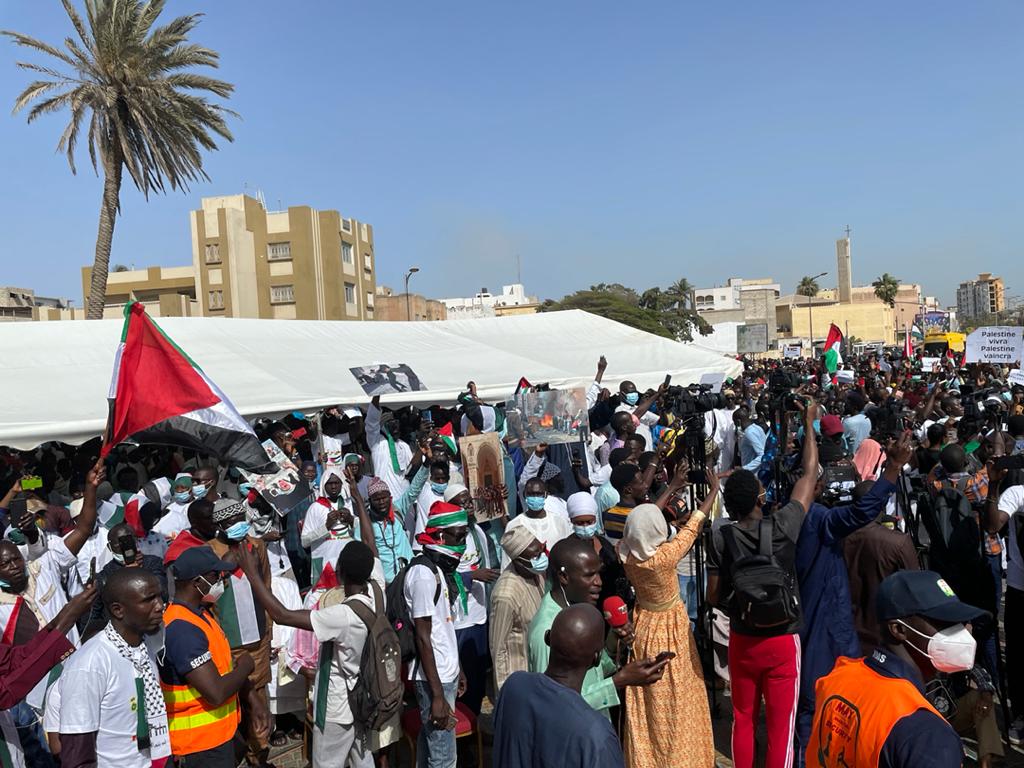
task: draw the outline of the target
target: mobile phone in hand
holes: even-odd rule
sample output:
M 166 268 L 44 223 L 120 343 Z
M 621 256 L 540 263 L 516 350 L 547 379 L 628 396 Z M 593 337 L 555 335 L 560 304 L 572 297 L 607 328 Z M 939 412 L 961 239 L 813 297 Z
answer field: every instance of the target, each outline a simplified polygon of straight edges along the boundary
M 676 657 L 676 653 L 671 651 L 664 651 L 655 656 L 655 663 L 660 663 L 664 661 L 673 659 Z

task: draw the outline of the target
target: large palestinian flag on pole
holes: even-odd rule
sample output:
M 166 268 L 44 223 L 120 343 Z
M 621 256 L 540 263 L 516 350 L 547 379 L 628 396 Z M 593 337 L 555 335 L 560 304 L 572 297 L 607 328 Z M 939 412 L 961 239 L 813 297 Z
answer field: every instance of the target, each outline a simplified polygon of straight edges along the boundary
M 835 374 L 842 362 L 841 349 L 843 339 L 843 335 L 839 328 L 833 322 L 830 327 L 826 340 L 824 350 L 824 360 L 826 368 L 830 373 Z
M 181 446 L 214 456 L 226 464 L 259 473 L 275 472 L 278 468 L 269 459 L 253 430 L 228 399 L 191 359 L 178 347 L 146 313 L 142 303 L 131 302 L 125 306 L 125 320 L 120 344 L 116 356 L 109 395 L 110 413 L 102 455 L 123 441 Z

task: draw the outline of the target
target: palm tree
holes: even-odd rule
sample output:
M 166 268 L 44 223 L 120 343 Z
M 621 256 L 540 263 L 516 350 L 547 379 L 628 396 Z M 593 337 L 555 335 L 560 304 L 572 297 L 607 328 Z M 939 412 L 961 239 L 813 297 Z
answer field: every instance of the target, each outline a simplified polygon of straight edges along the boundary
M 670 301 L 677 303 L 680 309 L 692 309 L 694 303 L 693 298 L 694 287 L 685 278 L 681 278 L 665 289 L 665 294 Z
M 895 301 L 899 288 L 899 283 L 898 279 L 885 272 L 872 283 L 876 297 L 886 304 L 891 307 L 895 307 Z
M 802 296 L 809 297 L 809 298 L 817 296 L 820 290 L 819 284 L 816 279 L 809 276 L 803 276 L 800 280 L 796 289 L 796 294 Z
M 102 318 L 113 233 L 124 169 L 147 200 L 151 191 L 187 190 L 190 182 L 209 179 L 203 168 L 200 149 L 217 149 L 213 133 L 229 141 L 233 139 L 224 119 L 233 111 L 207 100 L 206 93 L 226 98 L 233 92 L 233 85 L 191 71 L 196 67 L 218 67 L 218 53 L 188 41 L 188 35 L 199 22 L 200 14 L 181 16 L 162 26 L 154 27 L 166 0 L 85 0 L 85 23 L 70 0 L 61 0 L 77 37 L 66 37 L 63 49 L 17 32 L 0 30 L 16 44 L 53 57 L 64 70 L 22 61 L 18 67 L 46 76 L 29 84 L 15 101 L 15 113 L 31 105 L 27 121 L 67 108 L 71 117 L 58 141 L 58 151 L 65 152 L 72 172 L 76 172 L 74 154 L 82 127 L 88 123 L 87 140 L 90 160 L 97 174 L 102 166 L 104 181 L 87 313 L 88 319 Z

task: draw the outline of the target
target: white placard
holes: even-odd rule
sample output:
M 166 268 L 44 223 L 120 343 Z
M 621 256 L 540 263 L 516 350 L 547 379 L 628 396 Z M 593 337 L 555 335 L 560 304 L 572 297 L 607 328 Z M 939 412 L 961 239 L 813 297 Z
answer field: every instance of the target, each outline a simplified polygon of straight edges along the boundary
M 1007 364 L 1020 363 L 1022 348 L 1024 344 L 1024 328 L 1018 327 L 991 326 L 978 328 L 967 336 L 965 361 L 970 362 L 983 362 Z
M 699 382 L 700 385 L 710 385 L 711 387 L 710 392 L 716 393 L 720 393 L 725 379 L 725 374 L 721 372 L 714 372 L 712 373 L 707 373 L 702 375 Z
M 942 357 L 922 357 L 922 372 L 932 372 L 933 368 L 937 365 L 941 366 L 943 359 Z
M 1019 369 L 1011 370 L 1008 376 L 1008 382 L 1011 386 L 1016 385 L 1020 385 L 1024 386 L 1024 370 Z
M 783 346 L 783 357 L 786 359 L 793 359 L 801 357 L 801 345 L 797 344 L 787 344 Z

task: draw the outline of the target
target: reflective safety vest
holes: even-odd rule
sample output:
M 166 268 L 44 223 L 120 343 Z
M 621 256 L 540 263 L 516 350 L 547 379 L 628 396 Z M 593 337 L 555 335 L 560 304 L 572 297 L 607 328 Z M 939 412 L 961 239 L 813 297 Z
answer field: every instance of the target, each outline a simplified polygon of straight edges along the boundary
M 806 766 L 826 768 L 877 768 L 882 748 L 891 731 L 899 720 L 921 709 L 930 711 L 942 718 L 911 681 L 885 676 L 870 668 L 863 659 L 839 657 L 832 672 L 817 681 L 815 715 L 806 755 Z
M 240 718 L 237 695 L 232 695 L 229 700 L 218 706 L 208 703 L 195 688 L 189 685 L 169 685 L 160 680 L 167 710 L 172 754 L 176 757 L 188 755 L 217 747 L 231 740 L 235 735 Z M 205 613 L 206 622 L 185 606 L 173 603 L 166 608 L 164 615 L 165 625 L 170 626 L 173 621 L 185 621 L 202 631 L 207 641 L 212 660 L 220 676 L 225 675 L 232 670 L 232 658 L 229 644 L 222 630 L 213 617 Z

